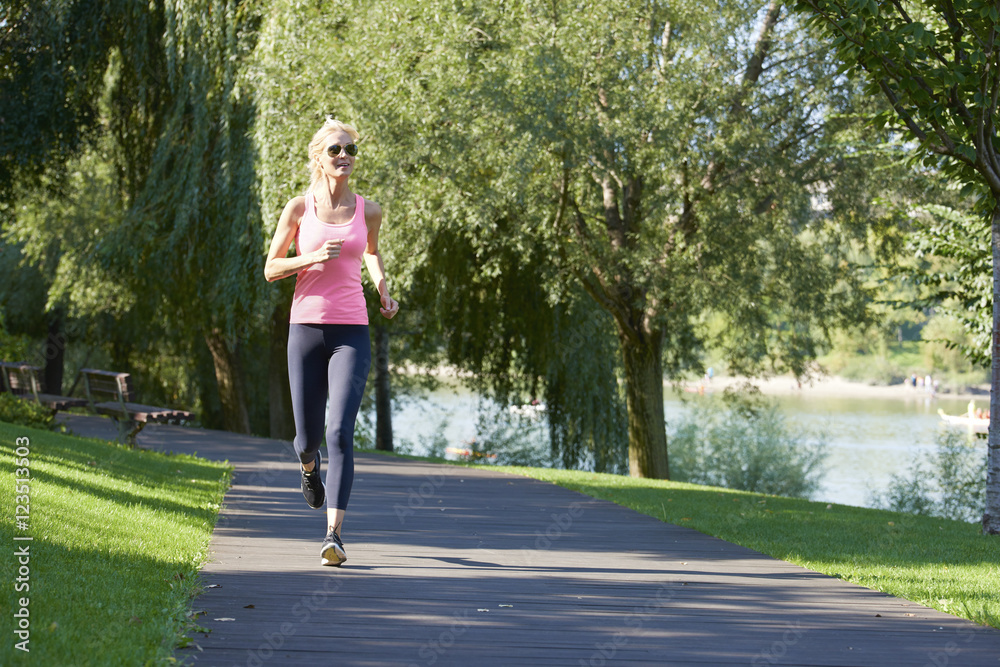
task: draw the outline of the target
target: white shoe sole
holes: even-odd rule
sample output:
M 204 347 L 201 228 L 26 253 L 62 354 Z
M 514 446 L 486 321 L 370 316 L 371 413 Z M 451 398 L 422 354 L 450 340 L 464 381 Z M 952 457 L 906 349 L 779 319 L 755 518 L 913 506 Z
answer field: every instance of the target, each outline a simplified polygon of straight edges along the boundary
M 333 566 L 338 567 L 345 562 L 346 562 L 347 558 L 345 551 L 338 545 L 334 543 L 334 544 L 327 546 L 321 550 L 321 564 L 324 566 Z

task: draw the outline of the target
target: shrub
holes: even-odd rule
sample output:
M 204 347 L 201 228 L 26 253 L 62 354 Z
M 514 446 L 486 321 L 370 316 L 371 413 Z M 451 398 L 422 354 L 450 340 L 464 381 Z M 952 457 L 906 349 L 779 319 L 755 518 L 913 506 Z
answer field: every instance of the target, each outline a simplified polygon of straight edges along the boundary
M 960 429 L 950 428 L 941 430 L 936 438 L 936 450 L 913 462 L 905 475 L 893 475 L 885 493 L 872 493 L 872 505 L 897 511 L 974 522 L 980 520 L 985 502 L 986 476 L 985 454 L 977 452 L 974 437 Z
M 822 463 L 826 456 L 825 443 L 817 437 L 811 442 L 803 435 L 794 433 L 775 405 L 758 396 L 728 395 L 721 401 L 714 399 L 700 403 L 672 432 L 669 439 L 671 476 L 673 480 L 793 497 L 808 497 L 817 490 L 822 474 Z
M 51 430 L 55 428 L 55 419 L 50 410 L 32 401 L 25 400 L 3 391 L 0 395 L 0 421 L 25 426 L 42 429 Z
M 513 414 L 502 406 L 491 405 L 484 402 L 480 406 L 478 415 L 475 441 L 471 444 L 468 459 L 473 461 L 501 465 L 538 467 L 553 467 L 554 462 L 544 437 L 544 419 L 539 416 L 525 416 Z

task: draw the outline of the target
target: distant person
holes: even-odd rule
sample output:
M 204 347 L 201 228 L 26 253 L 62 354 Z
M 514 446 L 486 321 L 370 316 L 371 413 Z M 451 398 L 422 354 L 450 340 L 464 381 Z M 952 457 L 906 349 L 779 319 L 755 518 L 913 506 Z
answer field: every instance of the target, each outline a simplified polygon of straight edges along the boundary
M 312 181 L 304 196 L 295 196 L 285 205 L 269 248 L 264 273 L 269 282 L 296 275 L 288 338 L 288 371 L 296 433 L 293 445 L 300 461 L 302 493 L 308 505 L 319 510 L 327 499 L 327 533 L 320 550 L 322 565 L 339 566 L 348 559 L 340 534 L 354 478 L 353 439 L 356 420 L 371 363 L 368 317 L 361 279 L 362 259 L 380 295 L 382 316 L 390 319 L 398 312 L 398 303 L 389 296 L 383 261 L 377 247 L 382 211 L 378 204 L 352 192 L 348 182 L 356 164 L 359 134 L 354 127 L 329 118 L 313 137 L 307 148 Z M 320 446 L 324 436 L 325 418 L 328 458 L 325 488 L 321 476 Z M 297 256 L 286 257 L 294 240 Z

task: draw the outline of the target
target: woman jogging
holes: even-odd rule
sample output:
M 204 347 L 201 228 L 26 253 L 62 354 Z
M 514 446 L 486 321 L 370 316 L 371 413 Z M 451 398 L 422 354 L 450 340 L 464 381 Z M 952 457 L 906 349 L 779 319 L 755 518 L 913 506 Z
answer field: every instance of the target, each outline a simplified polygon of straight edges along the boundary
M 269 248 L 264 271 L 268 282 L 297 275 L 288 335 L 288 371 L 296 433 L 293 446 L 300 460 L 302 492 L 309 507 L 320 509 L 327 500 L 328 528 L 321 549 L 321 564 L 339 567 L 347 558 L 340 535 L 354 476 L 353 434 L 371 361 L 367 311 L 361 283 L 362 258 L 381 298 L 381 315 L 390 319 L 398 312 L 398 303 L 390 297 L 377 241 L 382 215 L 379 205 L 351 192 L 348 181 L 356 163 L 358 133 L 352 126 L 329 118 L 313 137 L 308 147 L 311 183 L 305 195 L 292 198 L 284 208 Z M 328 457 L 325 488 L 321 476 L 320 446 L 324 436 L 324 417 Z M 286 257 L 294 240 L 297 256 Z

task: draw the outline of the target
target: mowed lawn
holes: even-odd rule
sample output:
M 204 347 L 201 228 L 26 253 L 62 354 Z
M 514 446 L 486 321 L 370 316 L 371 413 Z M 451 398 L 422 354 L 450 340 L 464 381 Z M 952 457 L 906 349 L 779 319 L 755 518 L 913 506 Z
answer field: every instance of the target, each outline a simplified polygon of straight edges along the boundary
M 200 589 L 198 575 L 231 473 L 229 465 L 184 455 L 171 455 L 132 449 L 96 440 L 79 438 L 0 422 L 0 497 L 5 517 L 0 530 L 6 555 L 1 560 L 6 627 L 10 628 L 0 646 L 0 664 L 71 665 L 142 665 L 169 662 L 172 651 L 197 624 L 190 614 L 192 598 Z M 22 621 L 11 614 L 24 612 L 21 598 L 27 598 L 30 654 L 16 648 L 22 639 L 12 632 Z M 24 513 L 23 468 L 30 469 L 27 530 L 15 518 Z

